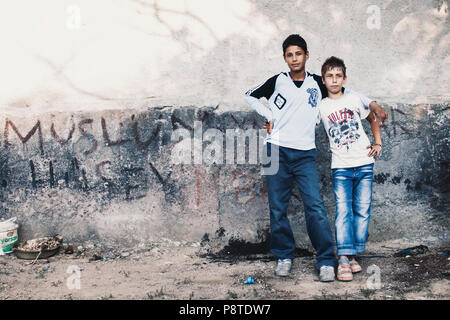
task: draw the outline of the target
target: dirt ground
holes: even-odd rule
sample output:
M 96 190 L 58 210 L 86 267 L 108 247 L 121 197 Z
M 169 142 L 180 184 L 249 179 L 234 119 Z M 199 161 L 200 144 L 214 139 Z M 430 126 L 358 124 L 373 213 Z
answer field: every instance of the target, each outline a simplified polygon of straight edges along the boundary
M 26 300 L 30 299 L 61 300 L 96 300 L 115 299 L 138 300 L 155 299 L 186 300 L 276 300 L 280 299 L 333 300 L 339 299 L 360 300 L 446 300 L 450 298 L 450 262 L 448 247 L 429 247 L 427 252 L 407 257 L 393 257 L 394 253 L 409 246 L 399 242 L 369 243 L 366 251 L 360 259 L 363 271 L 357 274 L 352 282 L 342 282 L 320 283 L 314 267 L 314 258 L 306 249 L 294 260 L 291 277 L 281 278 L 274 275 L 275 262 L 270 254 L 257 254 L 242 256 L 213 255 L 202 243 L 168 241 L 143 245 L 128 251 L 102 247 L 92 244 L 82 247 L 74 246 L 74 253 L 66 255 L 64 247 L 56 256 L 35 261 L 18 259 L 14 254 L 0 256 L 0 300 Z M 243 284 L 248 277 L 253 277 L 254 284 Z

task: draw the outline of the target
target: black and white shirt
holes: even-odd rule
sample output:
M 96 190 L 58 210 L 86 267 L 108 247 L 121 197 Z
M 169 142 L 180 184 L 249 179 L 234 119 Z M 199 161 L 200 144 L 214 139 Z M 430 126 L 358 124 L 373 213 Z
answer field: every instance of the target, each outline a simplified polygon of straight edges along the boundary
M 248 104 L 257 112 L 268 120 L 273 120 L 274 125 L 271 135 L 267 135 L 265 143 L 269 142 L 281 146 L 301 150 L 309 150 L 315 148 L 315 128 L 317 116 L 319 111 L 317 107 L 321 99 L 327 96 L 327 89 L 323 84 L 320 76 L 307 72 L 304 81 L 293 81 L 288 73 L 283 72 L 270 78 L 261 85 L 249 91 L 245 94 L 245 98 Z M 352 92 L 360 97 L 363 104 L 368 107 L 371 101 L 368 98 L 348 89 L 345 89 L 346 94 Z M 267 108 L 259 99 L 264 97 L 268 100 L 270 108 Z

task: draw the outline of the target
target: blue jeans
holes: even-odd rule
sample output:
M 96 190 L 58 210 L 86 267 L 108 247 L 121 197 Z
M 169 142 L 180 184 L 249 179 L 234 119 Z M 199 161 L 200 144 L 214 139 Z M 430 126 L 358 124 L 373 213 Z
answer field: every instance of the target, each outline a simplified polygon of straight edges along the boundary
M 371 209 L 373 170 L 374 164 L 350 168 L 340 168 L 332 169 L 334 189 L 336 204 L 336 212 L 335 225 L 337 249 L 337 255 L 355 255 L 364 251 L 366 243 Z
M 271 252 L 280 259 L 289 258 L 294 258 L 295 242 L 293 234 L 287 215 L 287 210 L 294 181 L 298 186 L 304 206 L 306 225 L 308 234 L 312 244 L 316 252 L 316 266 L 319 270 L 322 265 L 334 266 L 335 259 L 333 235 L 331 229 L 320 193 L 317 170 L 315 161 L 316 157 L 316 149 L 304 151 L 279 146 L 279 167 L 276 174 L 266 176 L 270 214 L 271 238 Z M 270 143 L 268 143 L 268 152 L 270 152 Z

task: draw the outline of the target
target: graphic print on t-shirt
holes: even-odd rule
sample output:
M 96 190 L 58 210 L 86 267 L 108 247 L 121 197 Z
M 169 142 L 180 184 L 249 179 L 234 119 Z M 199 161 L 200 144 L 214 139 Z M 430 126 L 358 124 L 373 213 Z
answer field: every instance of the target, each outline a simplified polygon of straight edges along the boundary
M 286 99 L 280 94 L 278 94 L 274 100 L 274 104 L 281 110 L 284 106 L 286 103 Z
M 317 106 L 319 96 L 318 95 L 318 90 L 315 88 L 308 88 L 307 91 L 310 94 L 308 102 L 313 108 Z
M 329 133 L 328 131 L 330 137 L 336 145 L 338 149 L 342 149 L 345 146 L 348 152 L 351 144 L 355 142 L 360 138 L 360 134 L 358 132 L 359 126 L 358 121 L 354 117 L 354 113 L 350 110 L 346 108 L 337 111 L 332 113 L 328 116 L 329 126 Z

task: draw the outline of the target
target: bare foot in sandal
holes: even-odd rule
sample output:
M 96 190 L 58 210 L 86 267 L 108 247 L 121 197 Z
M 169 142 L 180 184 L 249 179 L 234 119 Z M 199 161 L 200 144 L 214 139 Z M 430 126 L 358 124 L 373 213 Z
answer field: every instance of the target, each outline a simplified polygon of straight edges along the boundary
M 351 256 L 349 262 L 352 273 L 357 273 L 362 271 L 362 268 L 356 260 L 354 256 Z
M 351 281 L 353 280 L 353 276 L 351 268 L 349 259 L 345 256 L 340 256 L 338 262 L 338 266 L 337 279 L 341 281 Z

